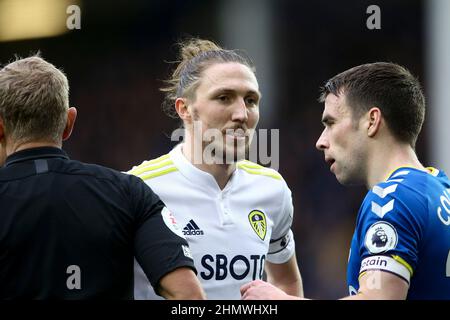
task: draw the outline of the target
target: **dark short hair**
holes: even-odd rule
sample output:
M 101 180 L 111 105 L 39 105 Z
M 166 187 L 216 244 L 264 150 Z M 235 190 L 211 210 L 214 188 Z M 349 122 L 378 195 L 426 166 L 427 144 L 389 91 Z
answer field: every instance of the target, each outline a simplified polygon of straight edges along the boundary
M 324 102 L 329 93 L 336 95 L 345 94 L 348 106 L 350 107 L 354 119 L 358 119 L 373 107 L 377 107 L 380 109 L 388 127 L 392 133 L 399 141 L 408 143 L 414 148 L 418 136 L 421 130 L 425 115 L 425 99 L 419 81 L 406 68 L 394 63 L 378 62 L 356 66 L 341 73 L 328 80 L 325 85 L 321 89 L 320 102 Z

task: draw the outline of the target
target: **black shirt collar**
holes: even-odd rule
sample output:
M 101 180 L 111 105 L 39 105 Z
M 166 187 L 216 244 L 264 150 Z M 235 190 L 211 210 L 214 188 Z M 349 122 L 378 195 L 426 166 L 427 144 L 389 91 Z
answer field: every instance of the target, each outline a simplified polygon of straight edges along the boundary
M 10 165 L 14 163 L 30 160 L 45 158 L 60 158 L 69 159 L 68 155 L 61 149 L 54 147 L 40 147 L 36 148 L 32 148 L 26 149 L 16 152 L 6 158 L 5 167 Z

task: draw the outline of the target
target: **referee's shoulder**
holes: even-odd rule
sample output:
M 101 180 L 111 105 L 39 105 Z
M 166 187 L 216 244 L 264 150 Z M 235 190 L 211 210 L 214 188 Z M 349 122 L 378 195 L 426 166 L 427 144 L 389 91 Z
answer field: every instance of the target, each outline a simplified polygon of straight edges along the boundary
M 237 169 L 255 178 L 274 180 L 282 182 L 284 180 L 281 174 L 275 170 L 271 168 L 265 167 L 254 162 L 247 160 L 242 160 L 237 163 Z
M 102 165 L 91 163 L 82 162 L 77 160 L 70 160 L 69 164 L 64 165 L 64 170 L 66 174 L 76 175 L 83 176 L 87 178 L 89 177 L 93 179 L 100 180 L 108 181 L 114 184 L 123 183 L 125 184 L 130 182 L 130 176 L 124 173 L 119 171 Z

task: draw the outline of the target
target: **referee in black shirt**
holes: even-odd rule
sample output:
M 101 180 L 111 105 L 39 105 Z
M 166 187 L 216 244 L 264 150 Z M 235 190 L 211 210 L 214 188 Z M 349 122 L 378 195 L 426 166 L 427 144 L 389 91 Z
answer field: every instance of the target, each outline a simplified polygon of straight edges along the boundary
M 76 118 L 76 109 L 68 107 L 68 80 L 61 71 L 39 57 L 35 56 L 10 63 L 0 70 L 0 163 L 5 162 L 0 171 L 0 299 L 133 299 L 133 265 L 135 256 L 151 282 L 163 297 L 177 299 L 202 299 L 204 295 L 197 278 L 188 245 L 174 219 L 162 202 L 141 179 L 103 167 L 71 160 L 62 149 L 62 141 L 69 138 Z

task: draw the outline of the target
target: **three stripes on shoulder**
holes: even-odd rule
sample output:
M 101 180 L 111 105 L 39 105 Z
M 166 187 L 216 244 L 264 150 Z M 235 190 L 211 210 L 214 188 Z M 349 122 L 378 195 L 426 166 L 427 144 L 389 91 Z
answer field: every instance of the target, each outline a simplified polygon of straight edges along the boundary
M 282 176 L 276 171 L 270 168 L 267 168 L 247 160 L 242 160 L 237 163 L 237 167 L 245 171 L 250 174 L 261 175 L 270 177 L 278 180 L 282 180 Z
M 128 173 L 139 177 L 143 180 L 145 180 L 153 178 L 167 174 L 178 170 L 174 165 L 173 161 L 170 159 L 169 154 L 167 154 L 153 160 L 145 161 L 140 165 L 132 169 Z
M 169 153 L 158 158 L 149 161 L 145 161 L 140 165 L 131 169 L 128 173 L 139 177 L 143 180 L 149 179 L 164 175 L 178 170 L 175 166 L 173 162 L 170 158 Z M 267 176 L 278 180 L 282 180 L 282 176 L 276 171 L 272 169 L 268 168 L 262 166 L 247 160 L 237 162 L 237 167 L 241 169 L 250 174 Z

